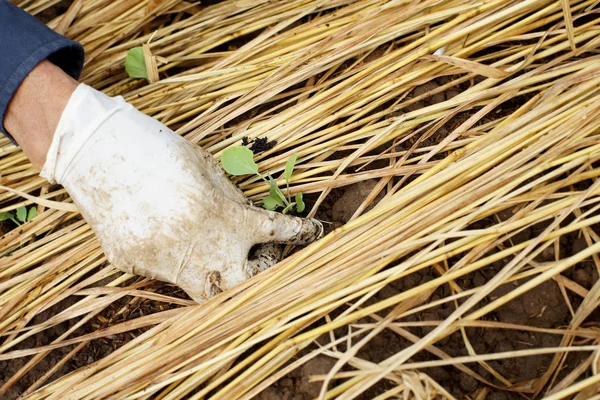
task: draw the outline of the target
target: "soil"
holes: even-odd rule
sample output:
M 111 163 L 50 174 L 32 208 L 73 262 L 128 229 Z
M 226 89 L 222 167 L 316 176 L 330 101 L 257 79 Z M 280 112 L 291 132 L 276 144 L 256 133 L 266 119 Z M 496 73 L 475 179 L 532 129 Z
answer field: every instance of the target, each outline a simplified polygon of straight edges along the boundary
M 154 301 L 146 301 L 130 296 L 126 296 L 110 305 L 82 327 L 76 330 L 72 337 L 88 334 L 128 320 L 181 306 Z M 103 358 L 141 334 L 149 328 L 143 328 L 91 341 L 80 350 L 50 376 L 47 382 L 50 382 L 75 370 Z M 41 377 L 60 362 L 63 357 L 77 347 L 73 345 L 54 350 L 14 384 L 4 396 L 0 396 L 1 400 L 15 400 L 22 394 Z M 13 350 L 33 348 L 50 344 L 56 339 L 76 324 L 78 320 L 69 320 L 29 338 L 16 346 Z M 26 357 L 7 361 L 0 361 L 0 387 L 4 384 L 23 367 L 27 364 L 31 357 Z M 38 324 L 61 312 L 78 301 L 76 297 L 70 297 L 35 317 L 31 324 Z M 169 295 L 177 298 L 190 299 L 179 287 L 159 282 L 152 281 L 146 290 Z M 114 279 L 110 277 L 103 281 L 98 282 L 95 286 L 101 287 Z M 142 281 L 144 278 L 135 278 L 125 283 L 128 285 Z
M 274 147 L 278 142 L 274 140 L 270 142 L 267 137 L 252 139 L 254 140 L 250 140 L 246 137 L 242 137 L 242 144 L 245 146 L 249 146 L 249 148 L 254 154 L 258 154 L 269 150 Z
M 554 328 L 565 327 L 571 321 L 571 315 L 556 281 L 547 281 L 486 316 L 485 320 L 542 328 Z M 465 328 L 465 334 L 476 354 L 484 354 L 558 346 L 561 338 L 554 334 L 500 329 Z M 260 394 L 257 399 L 307 400 L 317 396 L 321 388 L 321 382 L 308 383 L 310 376 L 326 374 L 336 360 L 322 354 L 288 375 Z M 527 395 L 528 383 L 533 382 L 542 376 L 552 361 L 552 354 L 490 361 L 486 364 L 510 382 L 524 389 L 523 394 Z M 475 398 L 487 385 L 453 367 L 437 367 L 422 370 L 458 399 Z M 385 360 L 409 346 L 413 343 L 389 329 L 372 339 L 356 356 L 375 363 Z M 426 282 L 438 276 L 437 272 L 430 270 L 419 272 L 397 281 L 380 291 L 376 300 L 382 300 Z M 495 385 L 484 398 L 490 400 L 503 400 L 522 399 L 523 395 L 515 391 L 500 390 L 503 385 L 481 365 L 468 364 L 473 371 Z M 587 289 L 598 280 L 598 274 L 590 259 L 563 274 Z M 466 290 L 483 285 L 497 273 L 504 265 L 500 262 L 463 278 L 459 283 L 461 289 Z M 455 305 L 444 305 L 398 320 L 398 322 L 441 321 L 450 315 L 455 309 Z M 436 347 L 453 357 L 469 355 L 465 347 L 465 339 L 459 331 L 436 343 Z M 585 353 L 572 353 L 567 359 L 559 378 L 564 377 L 585 359 Z M 500 287 L 493 292 L 482 302 L 481 306 L 510 291 L 528 280 L 523 280 Z M 392 388 L 391 384 L 383 381 L 359 398 L 370 399 Z M 429 301 L 434 301 L 452 294 L 449 286 L 445 285 L 434 292 Z M 405 329 L 414 335 L 422 337 L 432 330 L 434 326 Z M 422 351 L 410 360 L 415 362 L 439 359 Z M 587 318 L 588 324 L 600 320 L 600 309 Z M 582 300 L 573 295 L 568 295 L 574 310 Z M 565 250 L 578 246 L 577 241 L 565 245 Z M 312 347 L 297 356 L 301 357 L 317 347 Z M 372 323 L 375 321 L 364 319 L 361 323 Z M 341 344 L 338 351 L 345 352 L 345 347 Z M 336 334 L 343 335 L 345 331 L 341 330 Z M 329 341 L 324 338 L 323 344 Z
M 557 282 L 551 279 L 485 316 L 485 320 L 543 328 L 559 328 L 567 326 L 571 319 L 571 313 Z M 561 337 L 548 333 L 535 333 L 518 330 L 467 328 L 463 332 L 456 332 L 435 344 L 441 350 L 453 357 L 469 354 L 464 345 L 467 337 L 475 353 L 482 354 L 556 346 Z M 524 394 L 500 389 L 503 385 L 481 364 L 468 364 L 469 368 L 494 385 L 483 398 L 489 400 L 505 400 L 530 398 L 527 384 L 542 376 L 552 360 L 551 355 L 543 355 L 491 361 L 486 364 L 513 384 L 520 384 Z M 256 397 L 261 400 L 306 400 L 318 396 L 322 384 L 309 382 L 310 376 L 327 374 L 335 363 L 335 359 L 320 355 L 279 380 Z M 332 191 L 320 208 L 316 217 L 326 222 L 327 229 L 331 230 L 349 221 L 377 181 L 371 180 Z M 130 319 L 164 310 L 167 306 L 163 303 L 133 298 L 124 298 L 109 307 L 79 330 L 76 334 L 87 333 Z M 92 341 L 56 371 L 50 381 L 104 357 L 142 332 L 135 331 Z M 475 398 L 487 385 L 453 367 L 436 367 L 422 370 L 458 399 Z M 360 350 L 356 357 L 376 363 L 385 360 L 413 343 L 390 329 L 383 331 Z M 20 379 L 2 399 L 14 400 L 71 350 L 72 346 L 53 351 L 30 372 Z M 381 290 L 372 301 L 383 300 L 440 276 L 438 271 L 429 268 L 396 281 Z M 589 258 L 562 274 L 587 290 L 598 280 L 598 272 Z M 505 265 L 505 261 L 499 261 L 456 282 L 463 291 L 484 285 Z M 456 304 L 449 303 L 403 318 L 398 322 L 440 321 L 449 316 L 456 308 Z M 48 344 L 72 326 L 76 321 L 69 321 L 30 338 L 20 344 L 17 348 L 29 348 Z M 574 234 L 561 238 L 558 257 L 563 258 L 578 252 L 587 246 L 584 239 Z M 423 146 L 439 143 L 450 131 L 470 115 L 460 114 L 423 142 Z M 0 386 L 12 377 L 30 358 L 0 362 Z M 457 88 L 440 94 L 436 94 L 412 105 L 411 110 L 452 98 L 462 88 Z M 479 304 L 479 308 L 527 281 L 521 280 L 498 288 Z M 585 353 L 572 353 L 563 367 L 561 378 L 573 370 L 585 357 Z M 171 285 L 153 283 L 152 290 L 187 299 L 182 291 Z M 448 78 L 442 78 L 416 88 L 412 97 L 427 93 L 446 82 Z M 386 381 L 382 381 L 360 398 L 370 399 L 393 387 Z M 44 320 L 66 308 L 76 300 L 69 300 L 36 317 L 34 323 Z M 537 234 L 544 226 L 521 232 L 511 240 L 516 243 L 527 240 Z M 432 302 L 453 294 L 448 284 L 436 290 L 427 301 Z M 406 333 L 422 337 L 432 330 L 434 326 L 406 328 Z M 265 151 L 273 146 L 266 138 L 252 143 L 258 151 Z M 553 247 L 538 256 L 538 263 L 555 259 Z M 416 362 L 439 359 L 429 353 L 421 352 L 411 360 Z M 574 310 L 580 305 L 581 298 L 567 290 L 567 296 Z M 472 228 L 481 228 L 494 224 L 496 220 L 489 218 Z M 588 317 L 587 324 L 600 320 L 600 310 Z M 313 350 L 317 346 L 303 350 L 292 362 Z M 306 204 L 310 207 L 317 198 L 307 195 Z M 57 14 L 50 11 L 43 17 L 50 19 Z M 501 220 L 511 216 L 505 212 L 498 215 Z M 8 229 L 5 222 L 0 227 L 0 234 Z M 373 323 L 373 319 L 364 319 L 358 323 Z M 523 99 L 513 99 L 515 105 L 522 104 Z M 408 148 L 414 143 L 410 141 L 402 145 Z M 340 345 L 338 350 L 345 351 L 344 345 Z M 346 334 L 343 329 L 336 334 Z M 322 338 L 324 344 L 329 338 Z

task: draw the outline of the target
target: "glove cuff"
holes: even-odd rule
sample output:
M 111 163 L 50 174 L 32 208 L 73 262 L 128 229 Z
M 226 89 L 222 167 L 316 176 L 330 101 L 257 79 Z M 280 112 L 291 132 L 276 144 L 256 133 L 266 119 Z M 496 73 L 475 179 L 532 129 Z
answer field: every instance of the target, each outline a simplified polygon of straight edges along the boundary
M 52 183 L 62 183 L 69 171 L 71 164 L 85 144 L 95 133 L 103 122 L 118 110 L 124 108 L 127 104 L 122 97 L 111 98 L 85 84 L 79 84 L 70 99 L 62 114 L 46 157 L 46 161 L 40 175 Z

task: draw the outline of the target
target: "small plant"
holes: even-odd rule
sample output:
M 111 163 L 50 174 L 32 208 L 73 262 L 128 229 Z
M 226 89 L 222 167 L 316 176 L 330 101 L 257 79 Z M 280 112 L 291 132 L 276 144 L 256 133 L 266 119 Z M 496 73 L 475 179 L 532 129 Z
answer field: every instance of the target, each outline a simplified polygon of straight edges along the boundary
M 127 55 L 125 61 L 125 70 L 131 78 L 145 78 L 150 83 L 158 82 L 159 78 L 157 64 L 157 59 L 160 59 L 164 63 L 168 63 L 168 60 L 161 57 L 156 56 L 151 53 L 149 42 L 140 46 L 132 48 L 127 52 Z
M 144 56 L 143 47 L 139 46 L 130 49 L 127 54 L 125 62 L 125 69 L 128 74 L 130 78 L 143 78 L 148 80 L 148 75 Z
M 0 213 L 0 221 L 10 220 L 16 224 L 17 226 L 21 226 L 23 223 L 31 221 L 37 214 L 37 207 L 31 207 L 28 212 L 25 206 L 16 209 L 14 213 L 12 212 L 6 212 Z
M 289 188 L 289 183 L 297 159 L 298 153 L 294 154 L 288 159 L 285 170 L 283 175 L 285 179 L 287 191 L 287 196 L 280 190 L 275 181 L 269 174 L 268 178 L 258 172 L 258 166 L 253 159 L 254 154 L 251 150 L 243 146 L 234 146 L 223 151 L 221 161 L 224 169 L 231 175 L 238 176 L 253 174 L 257 175 L 270 186 L 269 195 L 263 199 L 263 208 L 270 210 L 275 210 L 279 207 L 283 208 L 283 213 L 286 214 L 291 211 L 300 212 L 304 211 L 305 207 L 302 193 L 297 193 L 292 201 Z

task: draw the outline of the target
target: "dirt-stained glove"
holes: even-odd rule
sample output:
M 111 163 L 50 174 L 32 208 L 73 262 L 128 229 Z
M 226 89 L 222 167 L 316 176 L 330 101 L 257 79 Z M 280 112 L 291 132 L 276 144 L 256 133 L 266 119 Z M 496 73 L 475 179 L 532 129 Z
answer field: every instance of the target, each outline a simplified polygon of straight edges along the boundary
M 180 137 L 161 123 L 143 114 L 119 97 L 111 98 L 81 83 L 77 88 L 64 111 L 50 147 L 41 175 L 52 182 L 58 182 L 65 187 L 96 234 L 109 261 L 120 270 L 177 284 L 195 300 L 200 302 L 247 279 L 277 260 L 275 246 L 265 246 L 269 251 L 248 262 L 248 253 L 253 245 L 263 243 L 307 244 L 322 236 L 323 228 L 319 221 L 288 216 L 254 207 L 228 178 L 210 154 Z

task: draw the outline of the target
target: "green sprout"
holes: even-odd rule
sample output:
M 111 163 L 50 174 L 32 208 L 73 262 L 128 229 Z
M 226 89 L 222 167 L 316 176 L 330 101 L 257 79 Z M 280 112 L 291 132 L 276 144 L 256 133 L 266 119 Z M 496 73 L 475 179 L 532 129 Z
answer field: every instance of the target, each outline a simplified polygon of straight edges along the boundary
M 223 151 L 221 161 L 223 167 L 230 175 L 239 176 L 253 174 L 258 176 L 270 186 L 269 195 L 263 199 L 263 208 L 270 210 L 275 210 L 279 207 L 283 209 L 282 213 L 286 214 L 291 211 L 300 212 L 304 211 L 305 207 L 302 193 L 297 193 L 292 200 L 290 193 L 289 184 L 297 158 L 298 154 L 294 154 L 288 159 L 283 176 L 285 179 L 287 191 L 287 197 L 279 188 L 275 181 L 270 174 L 266 177 L 258 172 L 258 166 L 253 159 L 254 155 L 252 151 L 246 147 L 242 146 L 234 146 Z
M 12 212 L 6 212 L 0 213 L 0 221 L 10 220 L 16 224 L 17 226 L 21 226 L 23 223 L 31 221 L 37 214 L 37 207 L 31 207 L 28 212 L 25 206 L 16 209 L 14 213 Z
M 148 75 L 142 46 L 138 46 L 130 49 L 127 54 L 125 62 L 125 69 L 128 74 L 130 78 L 143 78 L 148 80 Z

